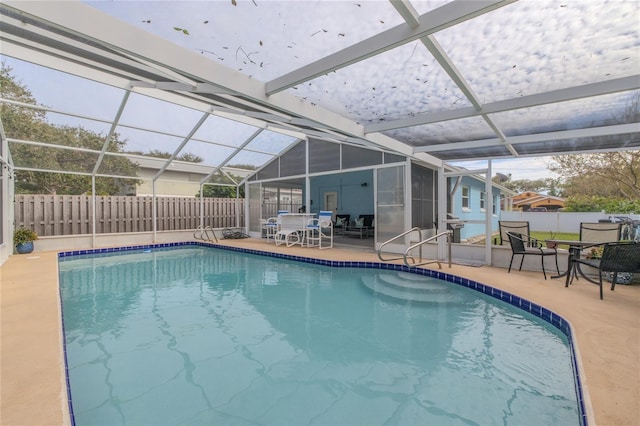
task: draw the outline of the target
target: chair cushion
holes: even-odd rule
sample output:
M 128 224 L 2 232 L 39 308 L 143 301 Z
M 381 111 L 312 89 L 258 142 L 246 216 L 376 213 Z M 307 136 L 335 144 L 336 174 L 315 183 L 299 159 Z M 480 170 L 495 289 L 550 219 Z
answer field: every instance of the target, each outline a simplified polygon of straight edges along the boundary
M 373 228 L 374 224 L 374 215 L 370 214 L 367 214 L 363 215 L 358 216 L 363 219 L 363 225 L 364 227 Z
M 355 220 L 355 226 L 360 228 L 364 226 L 364 219 L 365 218 L 361 217 Z
M 345 218 L 339 217 L 337 217 L 336 220 L 335 226 L 344 226 L 345 224 Z

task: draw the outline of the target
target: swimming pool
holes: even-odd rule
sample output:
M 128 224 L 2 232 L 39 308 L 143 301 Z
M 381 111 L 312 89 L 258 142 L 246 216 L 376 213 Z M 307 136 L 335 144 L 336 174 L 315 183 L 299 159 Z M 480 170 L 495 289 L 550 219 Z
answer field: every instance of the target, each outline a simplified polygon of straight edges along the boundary
M 529 424 L 580 424 L 584 421 L 566 321 L 545 309 L 498 290 L 440 272 L 417 270 L 420 274 L 434 274 L 443 281 L 415 273 L 403 266 L 386 264 L 313 261 L 318 264 L 288 260 L 285 255 L 261 256 L 249 251 L 209 248 L 202 244 L 181 244 L 170 247 L 148 247 L 82 255 L 67 253 L 60 256 L 60 280 L 67 366 L 73 417 L 76 424 L 490 424 Z

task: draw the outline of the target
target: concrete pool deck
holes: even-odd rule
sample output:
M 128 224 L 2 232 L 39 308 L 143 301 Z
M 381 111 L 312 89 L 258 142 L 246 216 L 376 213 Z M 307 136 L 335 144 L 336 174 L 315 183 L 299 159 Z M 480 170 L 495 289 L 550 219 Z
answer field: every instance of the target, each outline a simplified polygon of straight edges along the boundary
M 613 293 L 606 286 L 603 300 L 599 299 L 597 286 L 580 279 L 566 289 L 562 280 L 544 280 L 540 272 L 514 271 L 510 274 L 503 268 L 453 265 L 451 269 L 443 264 L 443 271 L 471 279 L 518 295 L 558 313 L 571 322 L 577 346 L 583 383 L 590 401 L 587 411 L 591 425 L 640 425 L 640 302 L 640 285 L 619 285 Z M 0 269 L 0 425 L 50 425 L 70 424 L 64 373 L 57 267 L 57 252 L 38 252 L 27 255 L 11 256 Z M 261 239 L 222 240 L 221 244 L 265 251 L 340 261 L 379 261 L 375 253 L 359 249 L 339 248 L 327 249 L 276 246 Z

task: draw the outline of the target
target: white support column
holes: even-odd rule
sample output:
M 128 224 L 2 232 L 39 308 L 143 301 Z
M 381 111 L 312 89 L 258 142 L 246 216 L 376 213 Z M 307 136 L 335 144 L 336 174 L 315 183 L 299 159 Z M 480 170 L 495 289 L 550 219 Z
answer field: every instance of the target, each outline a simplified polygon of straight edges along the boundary
M 250 185 L 247 180 L 244 181 L 245 195 L 244 213 L 245 219 L 245 233 L 248 234 L 251 229 L 250 222 L 251 219 L 250 214 L 250 206 L 252 202 L 251 197 Z M 260 217 L 262 217 L 262 209 L 261 207 Z
M 157 235 L 157 210 L 156 187 L 156 181 L 154 178 L 152 181 L 152 215 L 153 227 L 152 225 L 153 233 L 153 242 L 156 243 L 157 241 L 156 237 Z
M 199 225 L 202 229 L 204 226 L 204 210 L 203 195 L 204 187 L 203 183 L 200 183 L 200 195 L 199 200 L 200 198 L 199 208 L 199 212 L 200 216 L 199 221 Z
M 405 219 L 405 230 L 408 230 L 412 228 L 413 221 L 412 220 L 412 194 L 411 175 L 412 171 L 411 169 L 412 165 L 411 160 L 408 156 L 405 162 L 405 166 L 404 197 L 404 203 L 405 207 L 404 211 Z M 410 238 L 406 241 L 410 241 Z M 421 240 L 422 236 L 419 237 Z
M 438 191 L 438 224 L 436 233 L 444 232 L 447 228 L 445 221 L 447 213 L 447 199 L 448 195 L 447 178 L 445 174 L 444 166 L 440 166 L 438 169 L 438 177 L 437 181 Z M 438 259 L 443 259 L 446 257 L 447 245 L 444 240 L 440 239 L 438 243 Z
M 96 213 L 97 209 L 96 194 L 96 189 L 95 174 L 93 174 L 91 178 L 91 183 L 92 201 L 91 206 L 92 204 L 92 248 L 96 248 Z
M 492 161 L 488 160 L 487 172 L 485 176 L 485 232 L 486 236 L 485 243 L 485 265 L 492 265 L 492 244 L 491 240 L 493 207 L 492 179 Z
M 1 122 L 0 125 L 0 134 L 2 146 L 0 148 L 0 165 L 2 168 L 2 177 L 0 180 L 1 190 L 0 209 L 1 219 L 3 224 L 2 229 L 2 237 L 0 247 L 0 265 L 12 255 L 14 246 L 13 241 L 14 225 L 14 211 L 15 173 L 11 164 L 7 140 Z
M 304 204 L 307 213 L 311 213 L 311 208 L 310 204 L 311 198 L 310 189 L 311 189 L 310 185 L 309 168 L 309 142 L 308 137 L 305 142 L 305 197 Z
M 235 209 L 236 214 L 235 217 L 235 223 L 237 228 L 240 228 L 240 219 L 241 217 L 239 209 L 240 197 L 240 187 L 236 185 Z M 248 233 L 249 229 L 249 220 L 250 220 L 249 216 L 245 216 L 245 223 L 243 228 L 243 232 Z

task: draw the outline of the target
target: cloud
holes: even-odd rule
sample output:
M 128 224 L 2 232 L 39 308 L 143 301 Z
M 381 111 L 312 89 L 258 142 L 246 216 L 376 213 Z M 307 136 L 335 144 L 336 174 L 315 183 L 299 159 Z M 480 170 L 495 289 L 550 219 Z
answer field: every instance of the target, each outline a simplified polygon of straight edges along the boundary
M 528 157 L 524 158 L 520 158 L 500 159 L 492 160 L 492 174 L 501 173 L 507 175 L 511 175 L 511 180 L 532 180 L 548 178 L 555 178 L 560 177 L 556 174 L 547 169 L 548 164 L 552 161 L 551 157 Z M 487 167 L 488 161 L 467 161 L 463 162 L 456 162 L 452 164 L 472 170 L 479 169 L 483 169 Z
M 637 1 L 566 1 L 538 0 L 534 2 L 517 2 L 436 33 L 435 37 L 482 103 L 635 74 L 640 67 L 640 36 L 637 25 L 640 15 Z M 229 1 L 118 1 L 87 3 L 123 20 L 261 81 L 267 81 L 401 23 L 399 14 L 388 1 L 237 1 L 237 7 Z M 415 41 L 290 89 L 289 93 L 364 124 L 397 119 L 470 106 L 469 102 L 419 41 Z M 526 109 L 492 115 L 495 121 L 508 136 L 534 131 L 560 130 L 597 122 L 594 111 L 609 120 L 627 107 L 628 95 L 622 94 Z M 407 143 L 418 145 L 496 137 L 493 131 L 479 117 L 396 130 L 388 133 Z M 81 102 L 83 110 L 112 117 L 120 99 L 119 95 L 105 94 L 109 99 L 107 112 L 94 110 L 101 105 L 81 96 L 48 96 L 34 79 L 34 93 L 41 102 Z M 176 126 L 191 125 L 195 120 L 186 116 L 172 116 Z M 423 13 L 440 2 L 415 2 Z M 150 109 L 145 109 L 146 119 L 159 118 Z M 51 80 L 41 79 L 43 84 L 52 87 Z M 64 105 L 58 105 L 60 109 L 71 110 Z M 175 31 L 176 26 L 189 32 Z

